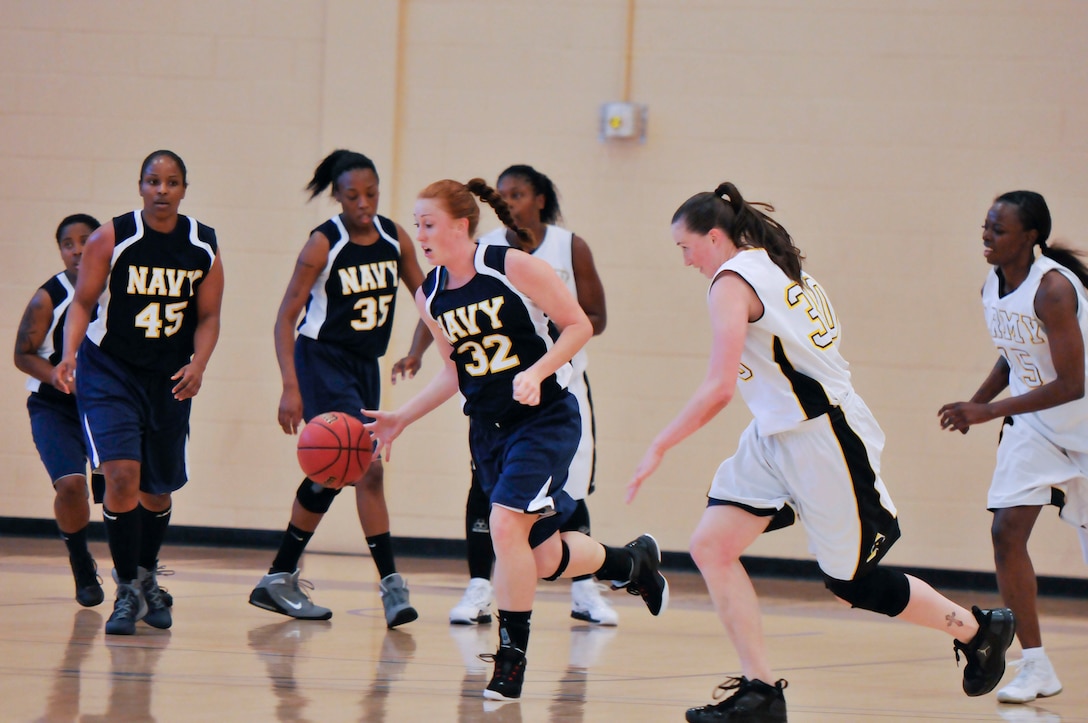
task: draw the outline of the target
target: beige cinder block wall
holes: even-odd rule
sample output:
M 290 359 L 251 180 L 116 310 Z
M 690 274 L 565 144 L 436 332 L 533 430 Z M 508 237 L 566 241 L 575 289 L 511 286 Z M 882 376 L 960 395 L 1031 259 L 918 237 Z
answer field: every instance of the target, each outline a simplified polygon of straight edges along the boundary
M 946 1 L 710 2 L 695 0 L 506 0 L 409 0 L 176 3 L 0 2 L 0 216 L 3 220 L 0 337 L 13 340 L 20 313 L 36 287 L 60 267 L 51 234 L 62 215 L 83 210 L 105 219 L 139 205 L 136 182 L 140 159 L 157 147 L 174 148 L 189 164 L 191 185 L 183 210 L 218 228 L 227 275 L 222 339 L 194 409 L 191 484 L 175 498 L 175 524 L 281 530 L 298 477 L 292 443 L 274 424 L 279 385 L 270 336 L 275 310 L 306 232 L 336 209 L 325 199 L 306 204 L 302 189 L 318 159 L 337 146 L 372 155 L 383 179 L 382 212 L 409 228 L 417 189 L 440 177 L 494 176 L 509 163 L 531 162 L 559 184 L 567 224 L 589 241 L 607 290 L 610 326 L 589 348 L 599 434 L 598 490 L 590 502 L 596 534 L 617 543 L 650 529 L 668 550 L 685 550 L 710 477 L 750 417 L 740 401 L 670 456 L 633 505 L 623 505 L 623 488 L 649 438 L 681 407 L 703 372 L 708 344 L 703 278 L 683 265 L 667 234 L 670 214 L 685 197 L 731 179 L 752 199 L 773 202 L 837 307 L 856 384 L 889 434 L 882 470 L 899 507 L 906 536 L 889 558 L 894 564 L 992 570 L 984 503 L 998 427 L 993 422 L 963 437 L 941 433 L 935 420 L 940 403 L 969 397 L 995 359 L 976 299 L 985 271 L 978 230 L 994 195 L 1021 186 L 1044 192 L 1055 215 L 1055 235 L 1088 245 L 1084 176 L 1088 98 L 1082 40 L 1088 30 L 1088 6 L 1079 2 Z M 467 470 L 464 419 L 452 403 L 410 429 L 396 445 L 386 477 L 395 535 L 459 539 Z M 29 436 L 21 376 L 10 364 L 0 372 L 0 396 L 9 421 L 0 449 L 5 478 L 0 516 L 49 518 L 52 496 Z M 1039 573 L 1086 577 L 1074 534 L 1046 512 L 1032 544 Z M 598 140 L 598 106 L 614 99 L 648 104 L 649 124 L 645 143 Z M 352 503 L 339 501 L 313 542 L 313 549 L 364 551 Z M 752 553 L 787 558 L 808 557 L 799 529 L 765 536 Z M 406 349 L 416 318 L 405 294 L 386 368 Z M 431 352 L 420 379 L 384 390 L 388 406 L 418 389 L 439 364 Z

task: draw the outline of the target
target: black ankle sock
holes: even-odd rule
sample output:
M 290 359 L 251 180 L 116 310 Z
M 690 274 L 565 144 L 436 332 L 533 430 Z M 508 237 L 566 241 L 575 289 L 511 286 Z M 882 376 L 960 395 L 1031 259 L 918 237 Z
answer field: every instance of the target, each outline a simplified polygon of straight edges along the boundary
M 86 526 L 75 532 L 67 533 L 58 528 L 61 538 L 65 543 L 70 559 L 75 560 L 82 560 L 91 557 L 87 542 L 87 533 L 88 527 Z
M 507 611 L 498 609 L 500 643 L 500 647 L 514 647 L 526 652 L 530 631 L 530 619 L 533 611 Z
M 314 533 L 300 529 L 292 524 L 289 524 L 283 536 L 280 547 L 268 573 L 278 573 L 282 572 L 293 573 L 298 567 L 301 556 Z
M 103 515 L 110 551 L 118 579 L 123 582 L 130 582 L 136 579 L 139 562 L 141 531 L 141 515 L 138 507 L 126 512 L 118 513 L 111 512 L 103 504 Z
M 146 509 L 141 505 L 137 505 L 141 520 L 141 533 L 139 557 L 139 565 L 147 570 L 153 570 L 157 568 L 158 557 L 171 518 L 172 506 L 163 511 L 157 512 Z
M 370 553 L 377 568 L 379 577 L 384 578 L 397 572 L 394 558 L 390 532 L 385 533 L 366 538 Z
M 605 558 L 603 564 L 594 574 L 599 580 L 612 580 L 620 582 L 629 581 L 633 573 L 634 561 L 632 552 L 624 547 L 612 547 L 603 545 L 605 553 Z

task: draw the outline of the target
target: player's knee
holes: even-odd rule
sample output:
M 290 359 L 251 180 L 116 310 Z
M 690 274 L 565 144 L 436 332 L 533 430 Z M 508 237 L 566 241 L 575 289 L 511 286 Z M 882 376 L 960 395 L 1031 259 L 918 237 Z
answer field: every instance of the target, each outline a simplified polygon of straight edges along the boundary
M 308 479 L 304 479 L 300 485 L 296 494 L 296 498 L 303 509 L 311 513 L 324 515 L 329 509 L 334 499 L 339 493 L 341 489 L 330 489 L 314 483 Z
M 566 542 L 560 539 L 561 551 L 561 558 L 557 567 L 554 573 L 542 579 L 548 581 L 553 581 L 559 579 L 568 567 L 570 560 L 570 551 Z
M 693 561 L 701 571 L 715 566 L 731 563 L 734 559 L 739 559 L 739 555 L 732 552 L 733 547 L 725 537 L 722 530 L 718 529 L 711 525 L 699 524 L 689 539 L 689 551 Z
M 79 504 L 84 502 L 89 498 L 86 479 L 84 475 L 68 475 L 57 480 L 54 484 L 54 488 L 57 498 L 64 504 Z
M 380 493 L 383 491 L 384 475 L 384 469 L 379 460 L 374 459 L 363 476 L 355 485 L 356 489 L 371 493 Z
M 907 606 L 910 596 L 909 581 L 905 573 L 878 567 L 864 576 L 848 581 L 825 577 L 825 586 L 835 595 L 854 607 L 894 617 L 898 616 Z

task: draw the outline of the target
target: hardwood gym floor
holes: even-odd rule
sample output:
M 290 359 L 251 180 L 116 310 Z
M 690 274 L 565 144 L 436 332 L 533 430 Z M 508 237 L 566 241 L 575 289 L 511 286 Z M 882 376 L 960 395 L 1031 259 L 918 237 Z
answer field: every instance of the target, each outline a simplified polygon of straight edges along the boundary
M 82 609 L 72 599 L 72 580 L 60 540 L 7 537 L 0 539 L 0 721 L 493 721 L 497 723 L 552 721 L 682 721 L 685 708 L 706 703 L 716 685 L 737 671 L 737 659 L 714 615 L 699 576 L 689 572 L 670 572 L 671 606 L 659 619 L 650 616 L 637 598 L 621 593 L 609 593 L 621 616 L 619 628 L 592 628 L 569 618 L 569 584 L 542 582 L 534 615 L 528 672 L 522 701 L 491 706 L 480 696 L 490 670 L 475 654 L 495 650 L 495 626 L 450 627 L 446 616 L 466 581 L 459 561 L 410 558 L 398 560 L 421 619 L 390 632 L 385 628 L 373 567 L 366 557 L 307 554 L 302 576 L 315 584 L 314 601 L 335 610 L 332 621 L 300 622 L 249 606 L 247 594 L 266 569 L 271 553 L 265 550 L 166 546 L 161 561 L 176 574 L 159 580 L 175 597 L 173 629 L 161 631 L 140 624 L 134 637 L 105 637 L 102 625 L 112 609 L 113 586 L 105 543 L 91 543 L 106 581 L 107 602 L 96 608 Z M 977 699 L 963 696 L 950 637 L 840 606 L 815 582 L 755 581 L 763 599 L 766 630 L 777 675 L 789 680 L 787 698 L 791 723 L 838 721 L 1088 721 L 1088 600 L 1049 597 L 1041 602 L 1046 645 L 1066 688 L 1060 695 L 1025 706 L 1000 705 L 992 694 Z M 993 595 L 951 592 L 964 604 L 995 605 Z M 1009 657 L 1020 657 L 1015 643 Z

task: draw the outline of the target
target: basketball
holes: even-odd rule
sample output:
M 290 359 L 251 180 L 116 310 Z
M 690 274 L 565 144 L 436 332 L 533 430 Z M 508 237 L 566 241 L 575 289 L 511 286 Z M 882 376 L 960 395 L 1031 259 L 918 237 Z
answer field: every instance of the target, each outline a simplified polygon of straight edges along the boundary
M 328 412 L 314 417 L 304 426 L 299 435 L 297 450 L 298 461 L 303 472 L 311 481 L 334 490 L 353 484 L 362 479 L 372 459 L 372 446 L 371 435 L 357 418 L 341 412 Z

